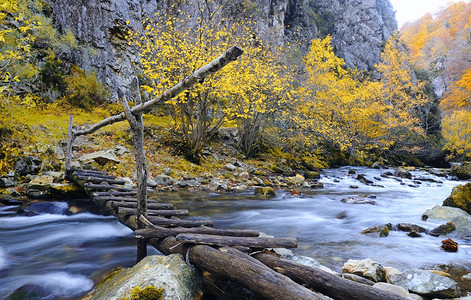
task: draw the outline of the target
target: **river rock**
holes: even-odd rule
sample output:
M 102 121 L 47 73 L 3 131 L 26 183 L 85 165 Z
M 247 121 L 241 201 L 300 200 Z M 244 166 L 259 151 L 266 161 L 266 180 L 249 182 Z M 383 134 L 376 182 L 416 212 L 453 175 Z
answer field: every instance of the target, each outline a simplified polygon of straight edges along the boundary
M 166 186 L 171 185 L 174 183 L 174 179 L 170 176 L 163 174 L 159 174 L 161 175 L 157 175 L 154 179 L 157 184 L 157 185 L 161 185 Z
M 381 225 L 367 228 L 360 233 L 363 234 L 374 237 L 386 237 L 389 235 L 389 231 L 391 228 L 390 224 L 386 224 L 388 225 Z
M 366 198 L 360 199 L 359 199 L 355 197 L 347 197 L 349 198 L 345 198 L 341 199 L 342 204 L 343 203 L 350 204 L 364 204 L 377 205 L 377 202 L 371 199 Z
M 15 186 L 15 181 L 10 177 L 6 176 L 2 176 L 1 178 L 0 176 L 0 188 L 6 188 Z
M 26 157 L 21 157 L 16 160 L 15 165 L 15 177 L 26 176 L 24 175 L 32 174 L 36 174 L 39 172 L 40 168 L 41 161 L 38 157 L 24 156 Z
M 451 195 L 443 202 L 443 206 L 447 206 L 456 207 L 461 209 L 465 211 L 469 214 L 471 214 L 471 183 L 468 183 L 464 185 L 459 185 L 453 188 Z
M 373 285 L 373 287 L 381 290 L 390 292 L 397 295 L 404 297 L 409 297 L 409 292 L 405 288 L 395 285 L 388 283 L 382 282 L 378 282 Z
M 426 297 L 451 298 L 459 296 L 459 290 L 458 283 L 450 278 L 438 275 L 426 270 L 412 270 L 408 269 L 400 274 L 393 275 L 390 279 L 392 284 L 404 287 L 413 293 L 415 293 Z
M 443 220 L 453 222 L 456 226 L 456 230 L 451 233 L 450 235 L 457 238 L 466 238 L 471 236 L 471 215 L 460 209 L 455 207 L 439 206 L 438 205 L 433 208 L 426 211 L 422 216 L 423 220 L 431 219 L 438 220 Z
M 120 163 L 120 161 L 113 151 L 111 150 L 108 150 L 104 151 L 99 151 L 82 155 L 78 160 L 82 163 L 86 164 L 87 162 L 94 161 L 100 165 L 104 165 L 110 162 L 115 163 Z
M 354 260 L 350 259 L 343 265 L 342 269 L 342 273 L 349 273 L 353 274 L 358 275 L 371 280 L 375 282 L 386 282 L 386 274 L 385 270 L 383 266 L 377 262 L 373 261 L 373 260 L 369 258 L 362 260 Z
M 172 300 L 177 299 L 195 299 L 201 297 L 202 274 L 197 269 L 188 267 L 185 262 L 182 256 L 178 254 L 174 254 L 167 256 L 154 255 L 146 257 L 133 267 L 128 269 L 123 269 L 117 274 L 110 278 L 105 279 L 95 290 L 91 292 L 87 299 L 105 299 L 110 300 L 129 299 L 133 290 L 137 287 L 141 289 L 151 286 L 157 289 L 163 289 L 162 299 Z
M 398 230 L 408 232 L 415 232 L 419 233 L 426 232 L 426 229 L 418 225 L 413 224 L 409 223 L 400 223 L 396 226 Z
M 431 230 L 430 235 L 438 237 L 439 236 L 446 235 L 456 230 L 456 225 L 452 222 L 448 222 L 445 224 L 443 224 Z
M 471 163 L 464 163 L 460 165 L 453 165 L 450 169 L 450 174 L 457 177 L 458 179 L 463 180 L 467 180 L 471 179 Z
M 276 196 L 276 194 L 273 188 L 269 187 L 257 187 L 256 189 L 255 187 L 254 193 L 255 195 L 259 195 L 268 197 L 272 197 Z
M 320 174 L 319 172 L 311 171 L 305 171 L 304 174 L 305 179 L 320 179 Z
M 356 178 L 358 180 L 363 183 L 367 185 L 369 185 L 373 184 L 373 181 L 372 181 L 368 179 L 363 175 L 362 174 L 358 174 Z
M 287 183 L 293 185 L 301 186 L 304 182 L 305 181 L 305 177 L 299 174 L 296 174 L 296 175 L 292 177 L 288 177 L 287 179 Z
M 404 168 L 401 167 L 397 168 L 394 174 L 394 176 L 402 178 L 410 179 L 412 178 L 412 174 L 407 170 Z
M 223 167 L 227 170 L 233 172 L 237 170 L 237 168 L 234 164 L 228 163 Z

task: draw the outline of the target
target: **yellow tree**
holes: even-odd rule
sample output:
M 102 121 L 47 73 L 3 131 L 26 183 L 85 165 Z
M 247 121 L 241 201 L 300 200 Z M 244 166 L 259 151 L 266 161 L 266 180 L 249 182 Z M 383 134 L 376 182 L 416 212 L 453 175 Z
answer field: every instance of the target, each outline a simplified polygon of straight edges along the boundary
M 471 159 L 471 113 L 466 110 L 460 110 L 452 113 L 448 115 L 444 118 L 442 123 L 443 129 L 442 131 L 445 142 L 444 150 L 449 151 L 449 159 L 467 160 Z
M 423 134 L 419 112 L 419 107 L 429 101 L 424 92 L 425 83 L 417 80 L 414 73 L 413 66 L 409 58 L 409 54 L 397 34 L 390 37 L 386 44 L 381 57 L 381 63 L 375 66 L 381 77 L 378 87 L 378 91 L 386 107 L 385 123 L 387 127 L 390 141 L 399 141 L 405 139 L 410 133 Z
M 173 129 L 182 137 L 185 154 L 192 160 L 198 162 L 200 152 L 227 119 L 236 119 L 241 133 L 241 146 L 249 154 L 263 127 L 264 117 L 282 103 L 288 93 L 282 93 L 285 84 L 277 77 L 281 68 L 270 49 L 261 41 L 255 38 L 254 24 L 248 20 L 242 26 L 224 18 L 221 12 L 221 7 L 209 2 L 201 6 L 194 16 L 173 6 L 177 13 L 156 15 L 155 19 L 145 21 L 143 33 L 134 33 L 131 42 L 138 49 L 140 58 L 139 68 L 150 84 L 142 87 L 152 96 L 160 94 L 165 89 L 179 82 L 198 68 L 206 64 L 232 45 L 237 45 L 245 51 L 244 55 L 235 62 L 191 89 L 166 103 L 173 121 Z
M 355 155 L 364 149 L 381 148 L 387 146 L 383 138 L 386 133 L 381 123 L 380 115 L 383 110 L 382 103 L 374 100 L 375 85 L 364 78 L 355 70 L 347 70 L 343 59 L 336 57 L 331 46 L 331 37 L 320 40 L 313 40 L 309 51 L 304 60 L 304 64 L 307 77 L 300 90 L 301 100 L 298 106 L 300 127 L 307 145 L 315 145 L 328 143 L 343 150 Z

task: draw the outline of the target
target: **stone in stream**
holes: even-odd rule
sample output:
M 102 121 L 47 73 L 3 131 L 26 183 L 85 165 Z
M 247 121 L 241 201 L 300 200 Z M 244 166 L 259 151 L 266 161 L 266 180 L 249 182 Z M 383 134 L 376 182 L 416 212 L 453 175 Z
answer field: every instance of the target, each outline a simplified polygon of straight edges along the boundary
M 381 225 L 367 228 L 360 233 L 363 234 L 374 237 L 387 237 L 389 234 L 390 229 L 391 231 L 392 226 L 391 224 L 387 224 L 385 225 Z
M 187 266 L 182 256 L 178 254 L 174 254 L 167 256 L 155 255 L 146 257 L 133 267 L 128 269 L 123 269 L 111 277 L 107 278 L 85 298 L 90 299 L 105 299 L 110 300 L 117 299 L 130 299 L 133 291 L 142 290 L 149 286 L 159 289 L 163 289 L 162 299 L 172 300 L 175 299 L 196 299 L 202 296 L 201 288 L 202 286 L 202 274 L 195 268 L 191 268 Z
M 462 210 L 458 208 L 443 206 L 438 206 L 438 205 L 433 208 L 426 211 L 422 216 L 422 220 L 426 220 L 430 219 L 437 220 L 443 220 L 453 222 L 456 226 L 456 230 L 449 235 L 461 239 L 466 239 L 471 237 L 471 215 Z
M 392 275 L 390 278 L 391 283 L 395 285 L 402 286 L 412 292 L 428 298 L 438 297 L 436 298 L 449 298 L 458 297 L 460 294 L 458 284 L 457 282 L 447 277 L 438 275 L 427 270 L 410 270 L 410 269 L 398 274 Z
M 412 174 L 407 170 L 404 168 L 400 167 L 395 171 L 394 176 L 402 178 L 410 179 L 412 178 Z
M 456 224 L 452 222 L 448 222 L 445 224 L 443 224 L 431 230 L 430 235 L 437 237 L 439 236 L 446 235 L 456 230 Z
M 364 204 L 377 205 L 377 202 L 373 200 L 365 198 L 361 199 L 359 199 L 355 197 L 347 197 L 349 198 L 345 198 L 341 199 L 342 204 L 343 203 L 350 204 Z
M 468 183 L 464 185 L 459 185 L 453 188 L 451 195 L 443 202 L 443 206 L 448 206 L 460 208 L 469 214 L 471 214 L 471 183 Z
M 366 278 L 375 282 L 386 282 L 386 272 L 383 266 L 377 262 L 373 261 L 373 260 L 369 258 L 362 260 L 354 260 L 350 259 L 343 265 L 342 269 L 342 273 L 349 273 L 357 275 Z
M 0 188 L 6 188 L 15 186 L 15 184 L 14 180 L 10 177 L 6 176 L 2 176 L 1 178 L 0 176 Z
M 256 187 L 254 193 L 255 195 L 259 195 L 268 197 L 272 197 L 276 196 L 276 194 L 272 187 Z
M 417 232 L 419 233 L 426 232 L 426 229 L 418 225 L 413 224 L 409 223 L 398 223 L 396 227 L 398 230 L 408 232 Z
M 457 252 L 458 250 L 458 243 L 457 243 L 453 240 L 449 238 L 447 239 L 442 241 L 441 249 L 442 249 L 447 252 Z

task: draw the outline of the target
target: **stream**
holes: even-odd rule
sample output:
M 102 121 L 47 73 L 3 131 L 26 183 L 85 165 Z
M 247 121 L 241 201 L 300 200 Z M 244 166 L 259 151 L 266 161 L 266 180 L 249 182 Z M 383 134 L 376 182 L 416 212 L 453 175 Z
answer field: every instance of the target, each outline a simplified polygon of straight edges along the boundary
M 411 171 L 413 177 L 421 177 L 433 180 L 416 182 L 405 179 L 379 177 L 386 171 L 359 167 L 345 167 L 323 171 L 320 181 L 325 185 L 322 189 L 303 189 L 301 195 L 291 195 L 288 191 L 278 190 L 275 198 L 261 198 L 250 192 L 221 194 L 197 192 L 157 193 L 148 196 L 173 204 L 178 208 L 189 208 L 192 218 L 211 217 L 218 228 L 254 229 L 280 237 L 298 237 L 299 247 L 293 250 L 296 254 L 313 257 L 339 273 L 344 262 L 350 259 L 371 258 L 386 266 L 391 266 L 401 270 L 409 268 L 441 268 L 464 274 L 471 273 L 471 240 L 456 240 L 460 248 L 456 254 L 440 251 L 441 239 L 424 234 L 422 238 L 411 238 L 404 232 L 392 230 L 387 238 L 376 238 L 359 234 L 364 228 L 387 224 L 412 223 L 431 229 L 446 222 L 422 221 L 421 216 L 428 209 L 441 204 L 450 194 L 453 187 L 464 182 L 450 180 L 422 171 Z M 6 298 L 15 291 L 19 295 L 38 294 L 43 299 L 76 299 L 92 289 L 96 281 L 115 267 L 129 267 L 135 263 L 136 249 L 132 231 L 118 222 L 113 217 L 95 213 L 91 210 L 70 214 L 72 203 L 60 201 L 33 205 L 31 216 L 16 215 L 17 206 L 0 206 L 0 299 Z M 342 198 L 374 195 L 377 205 L 341 203 Z M 379 186 L 366 185 L 347 173 L 351 168 Z M 156 250 L 149 247 L 149 254 L 158 254 Z M 352 185 L 359 186 L 353 190 Z

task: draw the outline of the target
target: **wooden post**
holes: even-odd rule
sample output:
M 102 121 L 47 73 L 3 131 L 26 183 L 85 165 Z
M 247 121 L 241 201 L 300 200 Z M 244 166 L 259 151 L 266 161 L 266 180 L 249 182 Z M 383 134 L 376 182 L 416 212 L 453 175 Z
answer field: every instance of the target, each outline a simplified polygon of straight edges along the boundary
M 69 115 L 68 133 L 68 137 L 66 149 L 65 171 L 65 176 L 67 179 L 68 175 L 69 170 L 70 172 L 70 168 L 72 157 L 72 146 L 76 136 L 74 135 L 73 130 L 73 115 Z
M 133 115 L 130 109 L 122 91 L 118 90 L 119 100 L 122 106 L 132 132 L 132 139 L 135 153 L 137 178 L 137 224 L 139 229 L 145 228 L 145 224 L 140 219 L 141 216 L 147 217 L 147 167 L 144 143 L 142 113 L 135 115 Z M 137 263 L 147 255 L 147 240 L 137 239 Z

